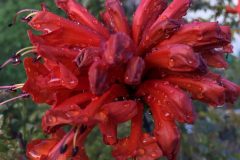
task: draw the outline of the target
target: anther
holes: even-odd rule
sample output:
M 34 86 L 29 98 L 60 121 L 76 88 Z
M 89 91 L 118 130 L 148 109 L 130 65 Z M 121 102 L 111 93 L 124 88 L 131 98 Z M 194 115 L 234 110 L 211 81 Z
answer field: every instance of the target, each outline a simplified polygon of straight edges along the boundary
M 60 148 L 60 153 L 63 154 L 66 152 L 68 147 L 66 143 L 64 146 L 63 144 Z
M 40 10 L 30 9 L 24 9 L 16 13 L 13 19 L 13 23 L 12 23 L 8 25 L 9 27 L 13 26 L 16 22 L 18 16 L 23 13 L 30 12 L 31 12 L 29 15 L 24 18 L 24 19 L 28 19 L 34 15 L 36 15 L 39 11 Z
M 72 157 L 75 157 L 79 151 L 79 147 L 77 146 L 73 148 L 72 151 Z
M 24 84 L 23 82 L 22 84 L 18 84 L 7 86 L 0 86 L 0 90 L 13 91 L 17 91 L 15 90 L 23 88 Z
M 0 66 L 0 70 L 6 66 L 11 63 L 14 65 L 17 65 L 21 63 L 22 62 L 20 58 L 22 57 L 20 56 L 24 56 L 30 53 L 36 53 L 37 51 L 36 47 L 32 46 L 31 47 L 27 47 L 22 49 L 17 52 L 10 58 L 2 64 Z

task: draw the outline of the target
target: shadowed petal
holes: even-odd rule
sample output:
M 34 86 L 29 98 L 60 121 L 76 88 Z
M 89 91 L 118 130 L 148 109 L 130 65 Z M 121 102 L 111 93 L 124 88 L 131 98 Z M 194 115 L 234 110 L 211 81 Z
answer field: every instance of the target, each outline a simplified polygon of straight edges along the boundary
M 132 58 L 135 50 L 134 45 L 131 39 L 126 34 L 122 33 L 118 32 L 120 33 L 113 34 L 105 44 L 104 47 L 104 59 L 107 63 L 112 65 L 113 64 L 125 63 L 130 59 Z
M 228 66 L 228 64 L 225 59 L 224 53 L 220 51 L 212 50 L 208 50 L 206 51 L 201 54 L 204 59 L 207 63 L 207 65 L 212 67 L 219 68 L 227 68 Z
M 109 85 L 107 81 L 108 77 L 108 70 L 109 66 L 102 61 L 100 60 L 96 60 L 91 66 L 88 73 L 89 80 L 91 92 L 97 95 L 101 95 L 103 93 L 108 89 Z
M 140 57 L 134 57 L 128 62 L 127 69 L 125 75 L 125 83 L 131 85 L 136 85 L 140 84 L 145 68 L 145 61 Z

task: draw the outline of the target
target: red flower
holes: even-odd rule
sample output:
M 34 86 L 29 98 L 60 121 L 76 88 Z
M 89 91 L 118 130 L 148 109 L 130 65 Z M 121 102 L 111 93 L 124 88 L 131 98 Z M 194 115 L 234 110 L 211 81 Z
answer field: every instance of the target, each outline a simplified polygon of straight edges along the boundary
M 236 7 L 232 7 L 228 5 L 226 7 L 226 11 L 227 13 L 238 14 L 240 15 L 240 0 L 238 0 L 238 5 Z
M 42 125 L 44 132 L 51 135 L 48 140 L 34 140 L 28 144 L 27 155 L 31 160 L 80 159 L 88 159 L 84 146 L 85 139 L 94 127 L 99 127 L 105 144 L 113 147 L 112 155 L 117 159 L 124 160 L 131 158 L 142 160 L 153 160 L 165 156 L 170 160 L 176 160 L 179 149 L 180 134 L 175 121 L 183 123 L 194 123 L 197 116 L 192 103 L 193 98 L 211 105 L 217 106 L 236 101 L 240 93 L 239 86 L 209 71 L 207 67 L 226 68 L 228 65 L 224 58 L 224 54 L 231 52 L 231 39 L 230 28 L 214 22 L 197 22 L 187 23 L 182 19 L 191 4 L 191 0 L 175 0 L 168 6 L 166 0 L 142 0 L 133 17 L 132 25 L 129 24 L 120 0 L 106 0 L 106 10 L 101 14 L 104 24 L 91 15 L 82 5 L 73 0 L 56 0 L 56 4 L 67 13 L 69 20 L 49 12 L 43 5 L 42 11 L 35 11 L 24 19 L 34 29 L 40 31 L 42 35 L 34 35 L 30 30 L 28 34 L 33 47 L 26 48 L 20 51 L 1 66 L 5 66 L 10 62 L 15 64 L 20 61 L 20 56 L 31 52 L 35 52 L 36 58 L 25 58 L 24 63 L 28 79 L 24 85 L 15 85 L 10 89 L 15 90 L 22 87 L 22 91 L 30 95 L 36 103 L 46 103 L 52 106 L 42 118 Z M 154 130 L 149 133 L 142 130 L 144 110 L 143 106 L 147 107 L 152 111 L 154 122 Z M 131 131 L 130 136 L 120 139 L 117 134 L 117 128 L 119 124 L 131 120 Z M 71 130 L 65 133 L 62 130 L 65 125 L 72 126 Z M 3 89 L 9 89 L 6 85 Z

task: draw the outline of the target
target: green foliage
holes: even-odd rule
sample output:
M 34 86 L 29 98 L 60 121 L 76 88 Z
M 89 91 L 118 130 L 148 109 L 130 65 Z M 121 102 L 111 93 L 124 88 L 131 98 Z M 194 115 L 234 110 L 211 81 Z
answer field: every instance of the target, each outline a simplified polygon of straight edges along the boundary
M 240 117 L 236 110 L 223 108 L 215 110 L 216 109 L 207 108 L 198 103 L 196 106 L 199 113 L 199 119 L 194 126 L 190 126 L 191 130 L 189 130 L 189 126 L 182 125 L 182 148 L 179 156 L 179 160 L 236 160 L 240 159 Z M 5 160 L 26 159 L 25 154 L 26 142 L 32 139 L 41 138 L 45 138 L 41 131 L 41 117 L 48 107 L 43 105 L 36 106 L 33 102 L 26 100 L 15 103 L 11 103 L 5 106 L 1 106 L 0 111 L 0 160 Z M 30 45 L 26 32 L 30 28 L 26 25 L 18 21 L 16 25 L 10 28 L 8 26 L 16 12 L 25 8 L 29 8 L 40 9 L 40 2 L 46 2 L 50 10 L 58 13 L 64 16 L 64 13 L 56 8 L 53 1 L 43 0 L 27 0 L 23 1 L 11 0 L 0 0 L 0 48 L 1 46 L 0 55 L 1 53 L 0 63 L 1 63 L 10 57 L 13 53 L 22 48 Z M 94 129 L 87 140 L 86 149 L 91 159 L 106 160 L 110 160 L 111 149 L 102 145 L 102 138 L 97 129 Z M 22 65 L 18 66 L 9 66 L 0 72 L 0 84 L 2 85 L 6 84 L 21 83 L 26 79 Z M 218 0 L 218 5 L 214 6 L 209 5 L 208 1 L 201 1 L 195 0 L 193 10 L 206 9 L 204 10 L 212 9 L 216 12 L 214 14 L 216 18 L 224 13 L 223 6 L 223 0 Z M 231 68 L 225 72 L 220 71 L 220 73 L 224 74 L 235 82 L 240 83 L 240 77 L 235 74 L 239 72 L 240 64 L 239 59 L 232 56 L 229 56 L 229 63 L 231 63 Z M 98 16 L 99 11 L 103 10 L 103 0 L 82 0 L 84 5 L 88 7 L 95 16 Z M 119 130 L 121 136 L 126 135 L 129 131 L 130 124 L 126 123 L 121 126 Z M 15 93 L 11 94 L 4 92 L 0 92 L 0 101 L 15 96 Z M 136 6 L 132 5 L 130 7 L 126 5 L 125 6 L 128 10 L 127 15 L 131 15 Z M 235 26 L 238 24 L 229 17 L 228 20 L 229 24 Z M 239 101 L 235 106 L 239 106 Z M 125 0 L 127 3 L 129 0 Z

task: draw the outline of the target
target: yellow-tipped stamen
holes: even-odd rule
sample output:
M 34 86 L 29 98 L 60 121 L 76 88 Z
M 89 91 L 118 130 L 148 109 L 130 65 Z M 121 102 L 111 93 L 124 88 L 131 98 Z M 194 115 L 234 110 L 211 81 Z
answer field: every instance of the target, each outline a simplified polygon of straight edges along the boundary
M 19 99 L 24 98 L 29 96 L 29 94 L 25 93 L 23 94 L 22 94 L 18 96 L 7 100 L 0 103 L 0 107 L 1 106 L 5 104 Z
M 80 127 L 79 125 L 76 129 L 76 131 L 74 135 L 73 142 L 73 148 L 77 147 L 76 146 L 76 142 L 78 134 L 79 134 Z
M 24 9 L 16 13 L 13 19 L 13 23 L 10 25 L 8 26 L 11 26 L 15 24 L 18 16 L 23 13 L 28 12 L 36 13 L 34 15 L 38 12 L 39 12 L 39 10 L 31 9 Z M 29 14 L 28 17 L 29 19 Z
M 24 18 L 27 19 L 36 15 L 38 12 L 34 12 L 32 13 L 31 13 Z
M 26 47 L 22 49 L 15 53 L 15 55 L 22 54 L 20 53 L 30 49 L 33 50 L 31 49 L 36 49 L 36 47 L 34 46 L 29 46 L 31 47 Z
M 38 51 L 35 49 L 33 49 L 22 53 L 21 52 L 21 56 L 22 56 L 26 55 L 30 53 L 34 53 Z
M 0 90 L 10 90 L 15 91 L 15 90 L 23 88 L 23 86 L 26 84 L 22 83 L 21 84 L 17 84 L 9 86 L 0 86 Z

